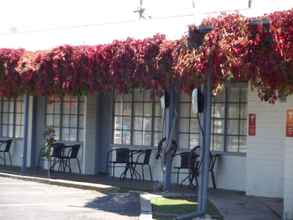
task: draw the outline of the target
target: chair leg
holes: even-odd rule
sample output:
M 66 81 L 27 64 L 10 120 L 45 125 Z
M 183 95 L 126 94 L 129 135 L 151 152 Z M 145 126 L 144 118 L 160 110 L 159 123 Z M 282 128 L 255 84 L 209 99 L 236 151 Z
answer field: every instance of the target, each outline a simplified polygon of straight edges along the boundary
M 179 176 L 180 170 L 178 168 L 176 174 L 177 172 L 177 184 L 179 184 Z
M 80 162 L 78 158 L 76 158 L 79 172 L 80 175 L 81 173 L 81 171 Z
M 5 152 L 3 152 L 4 162 L 4 166 L 6 166 L 6 156 Z
M 115 164 L 113 162 L 112 167 L 112 176 L 115 177 Z
M 141 165 L 142 178 L 144 182 L 145 179 L 144 174 L 144 165 Z
M 212 179 L 213 188 L 216 189 L 216 184 L 214 171 L 212 170 L 210 171 Z
M 150 177 L 151 181 L 153 181 L 152 170 L 150 165 L 148 163 Z
M 12 166 L 12 158 L 10 152 L 8 152 L 9 159 L 10 163 L 10 166 Z

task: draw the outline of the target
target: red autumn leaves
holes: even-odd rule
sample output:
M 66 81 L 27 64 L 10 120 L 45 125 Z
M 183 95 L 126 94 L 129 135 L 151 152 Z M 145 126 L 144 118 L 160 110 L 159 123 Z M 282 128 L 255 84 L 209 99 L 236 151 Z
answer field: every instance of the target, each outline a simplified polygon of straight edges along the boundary
M 213 29 L 206 35 L 200 48 L 194 49 L 188 49 L 186 36 L 177 41 L 167 41 L 163 35 L 159 35 L 141 40 L 129 39 L 122 41 L 115 41 L 110 44 L 91 46 L 73 46 L 65 45 L 46 51 L 29 52 L 24 50 L 6 49 L 0 49 L 0 96 L 14 96 L 26 93 L 34 95 L 59 95 L 70 94 L 74 95 L 91 93 L 97 91 L 110 91 L 114 88 L 122 92 L 137 87 L 152 89 L 159 92 L 173 84 L 182 90 L 187 91 L 202 84 L 205 80 L 205 75 L 209 70 L 213 75 L 214 88 L 221 86 L 226 80 L 239 81 L 249 81 L 258 91 L 261 98 L 267 101 L 274 101 L 280 93 L 285 94 L 293 93 L 293 9 L 288 11 L 276 12 L 253 21 L 239 15 L 231 15 L 205 20 L 203 24 Z M 200 33 L 194 26 L 190 35 L 196 40 Z M 264 21 L 271 25 L 263 25 Z

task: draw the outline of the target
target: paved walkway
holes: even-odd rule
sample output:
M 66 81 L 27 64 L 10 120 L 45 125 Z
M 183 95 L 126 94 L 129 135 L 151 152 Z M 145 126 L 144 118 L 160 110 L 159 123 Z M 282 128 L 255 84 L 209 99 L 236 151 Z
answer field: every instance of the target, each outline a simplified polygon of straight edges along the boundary
M 223 216 L 225 220 L 280 220 L 282 212 L 282 201 L 279 199 L 262 198 L 260 197 L 247 196 L 243 193 L 231 191 L 221 190 L 211 191 L 209 194 L 209 198 L 214 204 L 218 209 Z
M 109 220 L 113 219 L 126 220 L 137 220 L 140 211 L 139 198 L 137 194 L 133 193 L 124 193 L 106 194 L 94 191 L 57 186 L 33 182 L 0 177 L 0 219 L 15 220 L 23 219 L 28 220 Z

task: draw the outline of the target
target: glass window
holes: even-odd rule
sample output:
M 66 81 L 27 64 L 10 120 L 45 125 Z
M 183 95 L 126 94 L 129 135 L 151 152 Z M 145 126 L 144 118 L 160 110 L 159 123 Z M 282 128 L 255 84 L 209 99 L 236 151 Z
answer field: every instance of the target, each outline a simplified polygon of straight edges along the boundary
M 160 103 L 159 99 L 153 95 L 151 91 L 139 89 L 136 89 L 130 93 L 121 95 L 122 94 L 115 93 L 114 102 L 113 142 L 115 144 L 138 145 L 152 146 L 157 144 L 160 140 L 162 136 L 161 113 Z
M 23 103 L 24 101 L 23 97 L 13 98 L 4 98 L 4 97 L 0 99 L 1 116 L 0 114 L 0 132 L 2 137 L 13 137 L 18 138 L 23 137 L 24 115 L 24 107 Z
M 179 140 L 179 147 L 183 149 L 189 149 L 199 145 L 199 131 L 197 115 L 193 114 L 191 110 L 191 97 L 183 93 L 180 98 L 179 105 L 179 126 L 178 130 Z
M 64 96 L 66 97 L 51 97 L 47 99 L 46 118 L 46 127 L 52 127 L 55 129 L 56 139 L 63 141 L 82 141 L 84 137 L 83 138 L 84 131 L 83 133 L 84 113 L 84 97 Z
M 246 123 L 247 113 L 247 83 L 237 83 L 226 85 L 224 90 L 219 94 L 213 98 L 212 111 L 212 129 L 211 148 L 216 151 L 239 152 L 246 152 L 246 139 L 247 127 Z M 198 126 L 197 115 L 194 115 L 191 111 L 191 97 L 183 93 L 180 98 L 179 107 L 179 144 L 180 148 L 188 148 L 193 147 L 199 144 L 199 130 Z

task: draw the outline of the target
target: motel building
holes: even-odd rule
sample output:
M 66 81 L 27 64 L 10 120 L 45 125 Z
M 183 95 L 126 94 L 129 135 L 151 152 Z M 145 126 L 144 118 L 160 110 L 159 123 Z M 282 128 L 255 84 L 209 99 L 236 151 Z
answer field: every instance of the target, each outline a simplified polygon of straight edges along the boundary
M 75 97 L 71 96 L 57 97 L 48 97 L 36 96 L 0 99 L 0 135 L 3 139 L 8 138 L 13 138 L 11 153 L 13 166 L 21 167 L 25 156 L 28 168 L 35 168 L 40 166 L 47 169 L 49 164 L 43 159 L 39 165 L 40 150 L 45 144 L 44 133 L 48 127 L 53 127 L 55 131 L 57 140 L 66 143 L 77 143 L 81 145 L 78 155 L 81 167 L 81 173 L 85 175 L 98 175 L 107 173 L 112 176 L 111 170 L 107 168 L 107 154 L 112 148 L 123 147 L 148 148 L 153 149 L 150 162 L 153 173 L 153 181 L 162 181 L 161 161 L 155 158 L 158 144 L 162 137 L 163 124 L 160 97 L 154 96 L 150 90 L 135 89 L 127 94 L 119 94 L 115 92 L 102 92 L 91 95 Z M 293 96 L 284 97 L 273 104 L 261 101 L 256 91 L 246 82 L 228 82 L 220 93 L 212 98 L 212 118 L 211 151 L 220 153 L 215 169 L 217 188 L 244 192 L 248 195 L 255 196 L 277 198 L 282 198 L 284 203 L 284 215 L 289 219 L 293 219 Z M 176 92 L 176 109 L 177 115 L 175 137 L 179 151 L 189 150 L 198 145 L 200 134 L 197 117 L 192 111 L 190 94 Z M 187 27 L 181 24 L 192 23 L 194 17 L 177 19 L 180 23 L 174 37 L 185 32 Z M 24 43 L 30 37 L 36 44 L 35 48 L 41 46 L 37 44 L 42 42 L 43 33 L 37 33 L 24 40 Z M 15 47 L 19 39 L 11 37 L 8 46 Z M 163 27 L 167 27 L 169 21 L 158 21 L 157 22 L 164 33 Z M 79 173 L 77 164 L 73 162 L 73 172 Z M 28 131 L 24 130 L 25 116 L 28 121 Z M 25 141 L 27 145 L 27 155 L 23 154 Z M 172 181 L 176 184 L 176 175 L 172 175 Z M 154 21 L 150 21 L 148 28 L 152 27 Z M 182 174 L 179 179 L 184 179 L 187 174 Z M 118 178 L 121 172 L 117 169 L 116 175 Z M 92 39 L 87 42 L 88 45 L 93 43 Z M 146 180 L 150 178 L 146 170 Z M 77 35 L 69 30 L 71 36 Z M 86 37 L 78 34 L 77 38 Z M 161 32 L 159 28 L 153 32 Z M 173 166 L 179 162 L 174 160 Z
M 247 83 L 232 83 L 225 86 L 222 93 L 213 98 L 212 113 L 212 134 L 211 151 L 221 152 L 215 168 L 217 188 L 231 190 L 242 191 L 249 195 L 267 197 L 284 198 L 284 212 L 291 217 L 293 213 L 293 149 L 292 124 L 293 106 L 293 95 L 274 104 L 261 102 L 255 91 L 251 90 Z M 112 93 L 100 93 L 95 95 L 83 97 L 30 97 L 29 108 L 29 120 L 27 162 L 27 167 L 36 167 L 38 162 L 40 149 L 44 144 L 43 133 L 49 125 L 55 129 L 57 140 L 69 143 L 80 143 L 82 147 L 78 156 L 81 163 L 82 174 L 97 175 L 107 172 L 106 164 L 107 152 L 114 147 L 127 147 L 132 146 L 144 148 L 149 147 L 155 150 L 162 136 L 162 119 L 159 99 L 152 96 L 150 91 L 136 89 L 130 94 L 119 95 Z M 21 166 L 23 157 L 24 135 L 24 99 L 20 97 L 16 99 L 1 99 L 1 136 L 14 138 L 11 151 L 13 166 Z M 197 123 L 197 116 L 191 112 L 191 99 L 189 95 L 182 93 L 177 96 L 177 110 L 178 114 L 176 130 L 176 138 L 180 151 L 188 150 L 199 144 L 199 129 Z M 151 159 L 154 181 L 160 181 L 162 177 L 161 170 L 161 162 L 155 159 L 155 153 L 153 153 Z M 78 172 L 77 166 L 73 168 L 73 172 Z M 46 162 L 41 165 L 47 168 Z M 172 181 L 176 182 L 175 174 Z M 121 174 L 116 170 L 116 176 Z M 184 173 L 179 178 L 185 178 Z

